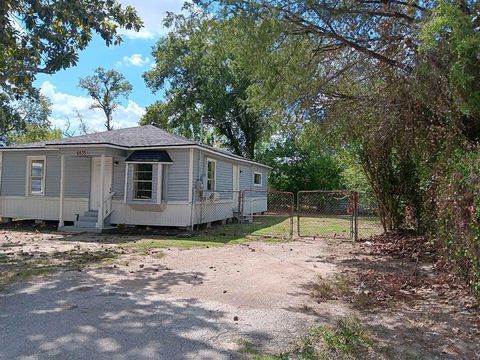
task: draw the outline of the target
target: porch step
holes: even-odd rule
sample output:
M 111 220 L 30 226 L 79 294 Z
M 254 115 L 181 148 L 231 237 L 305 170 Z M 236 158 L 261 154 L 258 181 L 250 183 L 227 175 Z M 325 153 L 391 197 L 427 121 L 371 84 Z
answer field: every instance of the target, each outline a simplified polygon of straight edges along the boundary
M 81 215 L 83 216 L 79 216 L 78 221 L 83 222 L 91 222 L 96 223 L 98 219 L 98 216 Z
M 83 216 L 88 217 L 93 217 L 97 218 L 98 216 L 98 210 L 88 210 L 90 211 L 86 211 Z
M 75 221 L 74 224 L 74 226 L 82 228 L 95 228 L 96 226 L 96 221 Z
M 98 219 L 98 210 L 88 210 L 83 215 L 79 216 L 78 220 L 74 221 L 74 226 L 65 226 L 60 230 L 68 232 L 84 232 L 99 233 L 110 230 L 115 229 L 115 227 L 111 226 L 108 221 L 105 222 L 103 228 L 99 229 L 96 227 Z
M 100 233 L 116 229 L 116 227 L 112 226 L 106 226 L 102 229 L 99 229 L 95 227 L 89 227 L 87 228 L 83 227 L 79 227 L 75 225 L 71 226 L 65 226 L 59 229 L 61 231 L 72 233 Z

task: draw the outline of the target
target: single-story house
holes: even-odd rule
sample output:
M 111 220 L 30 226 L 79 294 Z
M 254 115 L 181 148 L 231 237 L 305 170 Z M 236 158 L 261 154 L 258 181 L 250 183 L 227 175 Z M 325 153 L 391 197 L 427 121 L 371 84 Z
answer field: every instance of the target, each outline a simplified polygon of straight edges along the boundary
M 186 227 L 232 218 L 239 211 L 240 193 L 247 189 L 248 208 L 253 212 L 266 211 L 268 166 L 167 132 L 152 125 L 147 125 L 43 142 L 0 147 L 0 216 L 4 222 L 13 219 L 58 220 L 60 229 L 69 230 L 101 231 L 117 224 Z M 69 226 L 65 226 L 65 222 L 74 222 Z

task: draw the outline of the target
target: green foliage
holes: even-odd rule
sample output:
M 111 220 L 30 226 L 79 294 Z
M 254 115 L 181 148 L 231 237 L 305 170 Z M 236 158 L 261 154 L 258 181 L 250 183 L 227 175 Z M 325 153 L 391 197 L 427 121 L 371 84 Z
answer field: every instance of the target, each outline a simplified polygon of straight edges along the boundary
M 447 161 L 447 166 L 442 176 L 436 200 L 437 226 L 439 238 L 444 242 L 447 252 L 453 260 L 456 268 L 462 277 L 466 278 L 469 284 L 476 294 L 480 297 L 480 174 L 480 149 L 477 147 L 471 151 L 458 148 L 451 153 Z
M 267 354 L 260 351 L 250 342 L 244 340 L 239 342 L 239 352 L 245 354 L 251 355 L 254 360 L 282 360 L 295 359 L 299 360 L 356 359 L 368 358 L 369 352 L 372 348 L 373 343 L 367 331 L 362 327 L 357 319 L 352 317 L 340 318 L 334 326 L 327 325 L 315 327 L 309 330 L 307 334 L 295 340 L 295 343 L 292 349 L 278 355 Z
M 252 84 L 250 79 L 249 68 L 237 62 L 236 55 L 230 46 L 231 38 L 236 36 L 235 22 L 228 20 L 218 21 L 193 7 L 189 7 L 188 15 L 170 15 L 166 20 L 166 25 L 172 29 L 167 36 L 159 40 L 154 49 L 155 67 L 143 74 L 147 85 L 154 91 L 164 90 L 166 100 L 150 106 L 141 123 L 153 123 L 195 139 L 205 141 L 207 137 L 211 137 L 212 142 L 223 144 L 237 154 L 253 158 L 259 143 L 267 137 L 271 130 L 272 123 L 269 119 L 267 112 L 255 110 L 248 104 L 249 89 Z
M 0 144 L 5 144 L 8 140 L 8 136 L 14 131 L 19 132 L 25 130 L 25 123 L 22 117 L 18 112 L 16 107 L 11 103 L 7 97 L 0 93 Z
M 62 139 L 62 131 L 56 128 L 52 129 L 50 127 L 36 124 L 27 124 L 24 133 L 20 135 L 10 137 L 8 141 L 9 144 L 30 143 L 52 140 Z
M 459 107 L 461 111 L 478 118 L 480 114 L 480 62 L 478 57 L 480 53 L 480 39 L 478 12 L 467 12 L 456 4 L 442 0 L 435 8 L 432 17 L 422 27 L 422 31 L 420 36 L 422 41 L 420 49 L 422 53 L 428 56 L 435 56 L 438 60 L 431 65 L 446 67 L 449 79 L 455 92 Z
M 476 213 L 476 180 L 480 131 L 480 20 L 477 1 L 456 2 L 444 0 L 436 2 L 332 1 L 225 0 L 209 1 L 198 0 L 197 4 L 210 13 L 209 20 L 237 26 L 222 28 L 224 42 L 238 68 L 247 69 L 249 83 L 245 102 L 252 110 L 270 112 L 283 129 L 296 129 L 295 136 L 302 134 L 309 146 L 282 135 L 267 146 L 262 159 L 274 166 L 271 183 L 276 187 L 293 189 L 310 186 L 329 186 L 329 183 L 313 184 L 312 179 L 328 178 L 310 170 L 321 168 L 328 169 L 321 156 L 333 154 L 338 170 L 333 172 L 343 185 L 370 192 L 374 196 L 385 231 L 399 231 L 407 228 L 438 235 L 444 239 L 448 252 L 472 287 L 478 291 L 478 252 L 477 215 L 468 215 L 463 203 L 467 203 L 470 213 Z
M 93 0 L 88 2 L 63 0 L 58 1 L 38 0 L 3 0 L 0 5 L 0 91 L 16 99 L 35 92 L 32 84 L 38 73 L 52 74 L 58 71 L 75 65 L 78 60 L 78 52 L 86 47 L 90 41 L 94 32 L 100 35 L 105 41 L 107 45 L 119 44 L 122 39 L 118 32 L 120 28 L 138 30 L 142 27 L 142 22 L 132 6 L 122 7 L 116 0 Z
M 18 102 L 2 115 L 0 111 L 0 119 L 4 118 L 5 120 L 0 126 L 4 132 L 2 136 L 0 136 L 0 140 L 6 144 L 33 142 L 57 139 L 62 136 L 62 132 L 57 129 L 51 129 L 51 124 L 49 118 L 51 114 L 51 103 L 49 99 L 41 95 L 37 98 L 28 98 Z
M 128 82 L 122 74 L 115 70 L 107 70 L 101 67 L 97 67 L 94 72 L 94 75 L 79 79 L 79 87 L 87 91 L 94 101 L 90 108 L 93 109 L 97 108 L 102 109 L 106 117 L 105 127 L 109 131 L 113 129 L 112 122 L 112 116 L 114 111 L 120 104 L 119 98 L 124 97 L 128 97 L 132 89 L 132 85 Z
M 341 189 L 345 187 L 341 177 L 341 169 L 331 154 L 319 152 L 316 147 L 307 142 L 302 142 L 297 136 L 292 136 L 287 138 L 278 140 L 276 143 L 272 144 L 259 156 L 259 160 L 272 167 L 269 178 L 269 186 L 276 190 L 297 192 L 301 190 L 316 190 L 320 189 L 327 190 Z

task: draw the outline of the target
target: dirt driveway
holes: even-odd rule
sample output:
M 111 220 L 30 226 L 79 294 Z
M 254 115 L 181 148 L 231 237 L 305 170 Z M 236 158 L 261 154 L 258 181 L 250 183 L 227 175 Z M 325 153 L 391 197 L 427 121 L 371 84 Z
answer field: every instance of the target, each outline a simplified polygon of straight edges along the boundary
M 256 352 L 277 354 L 287 349 L 300 337 L 316 326 L 335 323 L 336 319 L 354 314 L 371 332 L 377 344 L 374 358 L 419 358 L 448 359 L 480 357 L 480 348 L 475 341 L 480 333 L 477 313 L 452 299 L 445 303 L 426 297 L 414 305 L 363 312 L 352 308 L 351 301 L 340 296 L 322 300 L 318 296 L 318 291 L 334 293 L 337 285 L 318 284 L 318 280 L 377 266 L 375 260 L 383 268 L 408 268 L 409 263 L 365 253 L 359 244 L 337 240 L 298 240 L 280 243 L 252 242 L 216 247 L 181 249 L 174 247 L 156 248 L 133 245 L 142 243 L 132 237 L 77 235 L 66 238 L 57 233 L 18 232 L 7 230 L 0 232 L 0 270 L 3 276 L 13 269 L 17 276 L 0 293 L 0 359 L 218 359 L 257 358 Z M 253 344 L 255 351 L 239 352 L 242 343 Z
M 309 296 L 300 290 L 303 284 L 312 280 L 316 273 L 334 271 L 335 266 L 328 264 L 316 264 L 310 260 L 323 253 L 320 245 L 312 241 L 297 241 L 292 243 L 272 244 L 257 242 L 199 249 L 163 249 L 162 253 L 142 254 L 127 252 L 113 261 L 75 269 L 70 269 L 7 286 L 6 292 L 0 296 L 0 358 L 9 359 L 17 358 L 40 359 L 64 358 L 75 359 L 95 358 L 116 359 L 227 359 L 239 356 L 236 350 L 240 339 L 248 340 L 272 350 L 284 347 L 298 334 L 302 333 L 318 319 L 314 316 L 299 312 Z M 70 251 L 95 253 L 107 249 L 119 250 L 120 245 L 90 242 L 75 237 L 65 240 L 54 235 L 4 232 L 1 247 L 2 253 L 26 253 L 31 257 L 48 254 L 66 253 Z

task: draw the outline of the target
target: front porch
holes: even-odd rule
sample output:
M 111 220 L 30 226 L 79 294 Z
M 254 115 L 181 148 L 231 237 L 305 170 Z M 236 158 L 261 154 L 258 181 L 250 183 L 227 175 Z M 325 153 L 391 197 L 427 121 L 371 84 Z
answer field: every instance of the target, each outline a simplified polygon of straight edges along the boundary
M 114 166 L 118 166 L 120 160 L 123 160 L 125 155 L 107 148 L 103 149 L 92 149 L 78 148 L 60 152 L 60 177 L 59 210 L 58 229 L 62 231 L 73 232 L 93 232 L 100 233 L 106 230 L 114 229 L 110 222 L 111 216 L 114 210 L 112 204 L 115 193 L 113 189 L 113 172 Z M 82 176 L 84 181 L 89 183 L 88 206 L 84 212 L 76 214 L 72 225 L 65 226 L 65 192 L 67 177 L 65 164 L 70 158 L 89 158 L 89 173 L 78 174 L 77 176 Z

